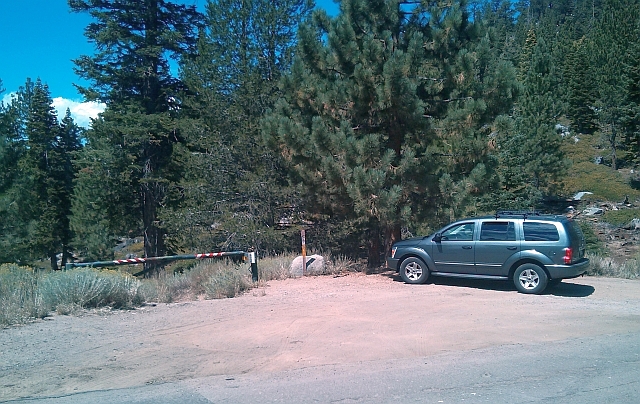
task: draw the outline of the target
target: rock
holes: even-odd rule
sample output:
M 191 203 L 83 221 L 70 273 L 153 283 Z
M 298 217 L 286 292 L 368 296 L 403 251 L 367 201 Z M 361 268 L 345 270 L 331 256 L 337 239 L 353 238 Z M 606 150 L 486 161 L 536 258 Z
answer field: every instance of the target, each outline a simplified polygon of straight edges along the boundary
M 299 277 L 305 275 L 315 275 L 322 274 L 326 272 L 326 266 L 325 261 L 323 256 L 317 255 L 311 255 L 306 257 L 306 271 L 303 275 L 303 257 L 301 256 L 296 257 L 292 262 L 290 268 L 290 274 L 295 277 Z
M 598 215 L 602 215 L 604 212 L 604 210 L 602 208 L 592 207 L 584 210 L 583 213 L 584 214 L 588 216 Z
M 631 220 L 631 221 L 628 228 L 630 230 L 639 230 L 640 228 L 640 219 L 636 218 L 635 218 Z
M 592 192 L 584 191 L 583 192 L 579 192 L 574 195 L 573 198 L 575 200 L 581 200 L 584 196 L 592 194 Z

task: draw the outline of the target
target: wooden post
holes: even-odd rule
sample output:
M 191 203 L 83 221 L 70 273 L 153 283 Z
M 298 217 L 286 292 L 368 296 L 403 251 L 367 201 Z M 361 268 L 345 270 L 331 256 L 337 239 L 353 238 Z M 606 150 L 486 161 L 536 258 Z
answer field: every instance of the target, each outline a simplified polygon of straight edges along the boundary
M 303 260 L 302 274 L 304 277 L 306 270 L 306 247 L 305 230 L 303 229 L 301 230 L 302 250 L 302 262 Z

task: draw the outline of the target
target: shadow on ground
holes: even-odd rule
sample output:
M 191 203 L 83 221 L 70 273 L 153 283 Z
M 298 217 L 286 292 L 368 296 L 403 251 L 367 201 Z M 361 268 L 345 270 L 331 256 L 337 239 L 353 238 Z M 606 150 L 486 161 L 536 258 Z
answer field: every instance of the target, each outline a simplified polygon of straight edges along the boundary
M 472 279 L 458 278 L 453 278 L 438 276 L 432 276 L 428 279 L 427 284 L 463 287 L 486 290 L 491 290 L 503 292 L 518 292 L 511 281 L 501 280 Z M 593 286 L 577 283 L 581 281 L 572 279 L 560 283 L 556 285 L 549 285 L 543 294 L 564 297 L 586 297 L 591 295 L 596 291 Z M 398 282 L 403 282 L 399 275 L 394 271 L 379 271 L 377 274 L 388 277 Z

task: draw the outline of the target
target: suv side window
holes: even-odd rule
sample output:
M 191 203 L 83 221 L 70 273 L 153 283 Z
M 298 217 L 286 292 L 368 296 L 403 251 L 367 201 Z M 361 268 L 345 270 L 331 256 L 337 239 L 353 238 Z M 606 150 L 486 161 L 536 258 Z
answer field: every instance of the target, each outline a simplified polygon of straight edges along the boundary
M 523 226 L 525 241 L 559 241 L 559 234 L 557 229 L 555 225 L 551 223 L 529 222 L 524 221 Z
M 516 241 L 516 235 L 514 222 L 496 222 L 492 221 L 490 222 L 483 222 L 482 225 L 480 235 L 480 241 Z
M 473 241 L 474 222 L 470 223 L 465 223 L 454 226 L 448 229 L 442 233 L 442 240 L 457 241 Z

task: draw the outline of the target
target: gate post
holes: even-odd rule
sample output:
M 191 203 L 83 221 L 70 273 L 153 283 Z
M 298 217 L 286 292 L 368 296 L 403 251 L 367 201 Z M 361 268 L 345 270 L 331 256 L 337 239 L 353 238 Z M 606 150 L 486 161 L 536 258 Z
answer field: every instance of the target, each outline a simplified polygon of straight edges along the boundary
M 257 257 L 255 252 L 249 252 L 248 254 L 251 267 L 252 277 L 253 282 L 258 282 L 258 272 L 257 261 Z

